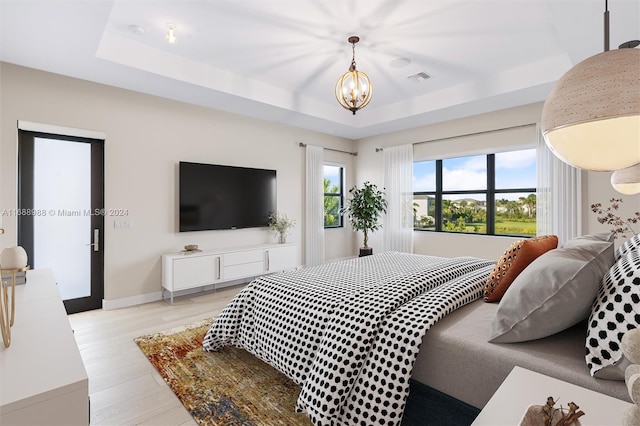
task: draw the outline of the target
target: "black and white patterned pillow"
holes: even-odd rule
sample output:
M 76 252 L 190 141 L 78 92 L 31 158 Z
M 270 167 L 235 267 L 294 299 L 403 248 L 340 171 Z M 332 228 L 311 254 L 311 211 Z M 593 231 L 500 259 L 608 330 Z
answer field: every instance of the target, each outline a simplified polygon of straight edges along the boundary
M 619 259 L 631 251 L 640 249 L 640 234 L 635 234 L 619 247 L 616 251 L 616 260 Z
M 599 378 L 614 380 L 624 380 L 624 369 L 628 363 L 621 350 L 621 341 L 624 334 L 629 330 L 640 327 L 640 250 L 632 250 L 620 258 L 610 269 L 603 279 L 590 315 L 586 342 L 586 361 L 592 376 Z

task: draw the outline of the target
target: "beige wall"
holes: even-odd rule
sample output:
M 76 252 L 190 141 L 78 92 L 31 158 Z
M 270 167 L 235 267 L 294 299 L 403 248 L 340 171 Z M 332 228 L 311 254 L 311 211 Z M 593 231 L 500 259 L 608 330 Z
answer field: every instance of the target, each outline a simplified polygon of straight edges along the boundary
M 298 243 L 299 264 L 303 264 L 304 194 L 304 150 L 297 145 L 301 142 L 347 151 L 358 151 L 357 157 L 325 150 L 325 160 L 346 165 L 346 189 L 368 180 L 382 186 L 382 153 L 376 153 L 374 148 L 392 146 L 538 122 L 541 109 L 541 103 L 363 139 L 358 142 L 191 105 L 2 63 L 0 69 L 0 209 L 16 208 L 17 121 L 21 120 L 104 132 L 106 136 L 106 208 L 128 208 L 134 229 L 113 229 L 113 218 L 105 218 L 105 300 L 132 303 L 156 298 L 160 288 L 160 254 L 180 250 L 185 244 L 194 243 L 210 249 L 275 241 L 272 233 L 267 230 L 208 231 L 178 234 L 176 212 L 176 164 L 181 160 L 269 168 L 278 170 L 278 209 L 296 220 L 297 225 L 288 241 Z M 415 232 L 415 252 L 443 256 L 467 255 L 497 258 L 514 238 Z M 584 178 L 583 221 L 585 233 L 606 231 L 609 227 L 599 224 L 587 207 L 596 202 L 606 203 L 613 197 L 625 199 L 620 216 L 628 217 L 640 209 L 640 196 L 621 196 L 609 186 L 609 174 L 588 172 Z M 325 231 L 325 259 L 330 260 L 353 256 L 360 245 L 361 236 L 348 228 Z M 5 216 L 2 226 L 8 231 L 0 240 L 0 248 L 16 244 L 15 218 Z M 382 250 L 382 231 L 372 234 L 370 244 L 377 253 Z M 474 147 L 454 148 L 451 155 L 463 155 Z
M 363 139 L 358 142 L 357 176 L 355 180 L 359 183 L 369 180 L 382 188 L 383 182 L 383 154 L 375 149 L 450 137 L 525 125 L 539 122 L 542 108 L 542 102 L 519 107 L 465 118 Z M 466 255 L 493 259 L 498 258 L 515 239 L 511 237 L 488 236 L 427 232 L 414 232 L 414 249 L 416 253 L 441 256 L 457 256 Z M 640 196 L 624 196 L 616 192 L 609 183 L 610 173 L 583 172 L 583 233 L 607 232 L 609 227 L 599 223 L 589 207 L 598 201 L 607 206 L 609 198 L 620 198 L 624 200 L 619 215 L 624 218 L 631 217 L 635 212 L 640 211 Z M 450 141 L 441 141 L 416 145 L 414 151 L 419 151 L 423 157 L 430 151 L 440 154 L 448 150 L 449 156 L 477 154 L 479 147 Z M 370 236 L 370 244 L 374 249 L 383 247 L 382 230 Z M 522 147 L 523 141 L 514 141 L 514 148 Z M 482 136 L 482 143 L 491 144 L 487 137 Z M 525 144 L 535 143 L 535 141 L 526 140 Z M 634 228 L 640 232 L 640 223 Z
M 287 241 L 298 243 L 299 264 L 303 264 L 304 194 L 305 149 L 298 147 L 300 142 L 348 151 L 354 148 L 354 142 L 328 135 L 254 119 L 89 82 L 2 63 L 0 70 L 0 166 L 0 209 L 16 208 L 17 121 L 21 120 L 67 127 L 100 131 L 106 133 L 105 152 L 105 208 L 127 208 L 134 229 L 114 229 L 113 218 L 105 219 L 105 301 L 125 300 L 131 303 L 157 297 L 161 281 L 160 257 L 162 253 L 179 251 L 186 244 L 197 244 L 204 250 L 276 241 L 274 234 L 266 229 L 253 229 L 177 233 L 177 161 L 188 161 L 276 169 L 278 178 L 278 209 L 296 220 L 296 226 Z M 355 251 L 351 229 L 329 229 L 326 234 L 327 260 L 351 256 Z M 344 164 L 347 171 L 347 186 L 354 180 L 354 157 L 325 150 L 327 160 Z M 6 233 L 0 240 L 0 247 L 16 245 L 16 217 L 4 217 L 3 223 Z

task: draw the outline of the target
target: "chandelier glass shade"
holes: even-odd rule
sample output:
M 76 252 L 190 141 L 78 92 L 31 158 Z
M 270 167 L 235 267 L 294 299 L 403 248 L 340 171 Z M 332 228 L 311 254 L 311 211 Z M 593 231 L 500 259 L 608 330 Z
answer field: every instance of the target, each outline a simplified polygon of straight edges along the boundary
M 371 100 L 372 96 L 372 88 L 371 83 L 367 74 L 356 69 L 355 54 L 355 45 L 360 39 L 356 36 L 351 36 L 348 40 L 352 45 L 353 54 L 351 64 L 349 70 L 340 77 L 337 82 L 335 88 L 335 94 L 336 98 L 342 107 L 351 111 L 355 115 L 358 110 L 367 106 Z

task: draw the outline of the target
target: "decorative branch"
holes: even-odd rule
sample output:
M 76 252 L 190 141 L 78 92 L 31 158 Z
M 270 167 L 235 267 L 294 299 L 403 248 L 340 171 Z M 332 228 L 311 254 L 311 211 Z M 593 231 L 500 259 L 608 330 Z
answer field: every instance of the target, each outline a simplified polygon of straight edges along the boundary
M 579 418 L 585 414 L 583 411 L 576 411 L 580 408 L 573 402 L 569 402 L 569 412 L 560 419 L 554 426 L 570 426 L 574 424 Z M 562 407 L 561 412 L 562 414 Z
M 573 402 L 569 402 L 569 411 L 564 415 L 565 410 L 562 406 L 558 409 L 554 408 L 556 402 L 553 397 L 548 397 L 545 406 L 536 406 L 542 408 L 542 418 L 544 426 L 572 426 L 581 417 L 586 414 L 582 411 L 579 411 L 579 406 Z M 561 417 L 554 425 L 553 420 L 559 412 Z
M 621 199 L 612 198 L 610 201 L 611 205 L 604 210 L 601 203 L 596 203 L 591 205 L 591 210 L 598 215 L 597 219 L 599 223 L 613 226 L 614 227 L 610 230 L 616 239 L 620 236 L 626 236 L 627 231 L 633 234 L 637 234 L 637 231 L 631 226 L 640 222 L 640 212 L 635 212 L 634 217 L 623 219 L 613 212 L 618 210 L 620 205 L 624 201 Z
M 544 425 L 552 426 L 551 425 L 551 423 L 553 415 L 554 408 L 553 407 L 555 404 L 553 397 L 548 397 L 547 400 L 546 404 L 544 405 L 542 409 L 543 412 L 542 417 L 543 415 Z

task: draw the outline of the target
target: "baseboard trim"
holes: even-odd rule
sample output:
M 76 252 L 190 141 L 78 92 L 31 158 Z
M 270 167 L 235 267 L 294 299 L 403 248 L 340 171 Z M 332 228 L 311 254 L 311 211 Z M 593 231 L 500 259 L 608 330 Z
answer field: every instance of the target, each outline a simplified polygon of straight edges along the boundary
M 161 290 L 156 292 L 150 293 L 134 296 L 123 298 L 109 300 L 105 299 L 102 300 L 102 310 L 111 310 L 123 308 L 157 301 L 162 299 L 162 294 Z
M 103 299 L 102 304 L 102 310 L 111 310 L 129 307 L 158 301 L 163 299 L 163 291 L 158 291 L 152 293 L 110 300 Z M 187 289 L 174 292 L 174 298 L 176 297 L 212 291 L 218 290 L 227 287 L 235 286 L 248 283 L 247 278 L 243 279 L 239 279 L 226 282 Z M 169 301 L 169 293 L 165 292 L 164 296 L 165 300 Z

